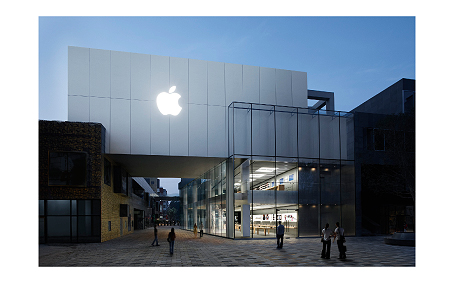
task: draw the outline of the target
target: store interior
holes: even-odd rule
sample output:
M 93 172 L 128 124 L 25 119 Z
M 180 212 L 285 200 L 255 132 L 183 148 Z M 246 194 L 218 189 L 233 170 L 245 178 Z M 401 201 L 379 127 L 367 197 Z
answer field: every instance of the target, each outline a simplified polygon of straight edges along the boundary
M 234 187 L 235 197 L 235 211 L 234 215 L 235 227 L 235 238 L 249 237 L 256 238 L 275 237 L 276 230 L 279 220 L 285 226 L 285 237 L 297 237 L 298 215 L 297 207 L 298 195 L 298 166 L 294 159 L 288 161 L 252 160 L 243 160 L 242 164 L 235 169 Z M 249 232 L 244 230 L 243 228 L 249 226 Z M 249 221 L 247 221 L 248 213 L 249 211 Z

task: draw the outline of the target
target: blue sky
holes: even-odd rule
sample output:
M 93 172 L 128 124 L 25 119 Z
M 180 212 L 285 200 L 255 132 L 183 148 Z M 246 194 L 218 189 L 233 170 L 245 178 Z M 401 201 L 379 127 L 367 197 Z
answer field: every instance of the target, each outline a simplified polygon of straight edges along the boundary
M 39 17 L 39 119 L 50 120 L 67 120 L 67 46 L 75 46 L 214 61 L 267 67 L 308 72 L 308 89 L 335 92 L 335 110 L 349 111 L 403 77 L 415 79 L 415 17 Z M 163 186 L 171 193 L 176 193 L 175 180 L 161 180 Z

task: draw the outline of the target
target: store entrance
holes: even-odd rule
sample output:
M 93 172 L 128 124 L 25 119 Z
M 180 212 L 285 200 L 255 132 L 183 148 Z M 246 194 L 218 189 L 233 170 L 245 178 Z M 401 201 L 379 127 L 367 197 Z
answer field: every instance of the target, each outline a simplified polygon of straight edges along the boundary
M 285 226 L 285 232 L 284 237 L 297 237 L 298 235 L 298 210 L 295 205 L 295 208 L 288 208 L 290 207 L 276 209 L 276 227 L 281 220 L 281 224 Z

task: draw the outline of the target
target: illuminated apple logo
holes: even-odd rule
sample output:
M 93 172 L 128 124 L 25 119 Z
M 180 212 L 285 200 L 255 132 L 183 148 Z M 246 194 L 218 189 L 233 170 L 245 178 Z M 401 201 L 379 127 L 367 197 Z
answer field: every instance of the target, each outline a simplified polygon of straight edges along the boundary
M 169 90 L 169 93 L 163 92 L 160 93 L 157 97 L 157 105 L 159 110 L 163 115 L 167 115 L 170 114 L 175 116 L 179 114 L 182 108 L 179 106 L 178 101 L 181 96 L 177 93 L 174 93 L 175 89 L 176 91 L 176 86 L 172 86 Z

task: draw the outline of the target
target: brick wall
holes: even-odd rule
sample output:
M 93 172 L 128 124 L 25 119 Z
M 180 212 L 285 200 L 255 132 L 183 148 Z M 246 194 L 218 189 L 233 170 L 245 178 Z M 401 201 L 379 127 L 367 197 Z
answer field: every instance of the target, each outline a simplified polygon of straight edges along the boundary
M 114 162 L 107 156 L 103 157 L 111 162 L 111 185 L 104 184 L 104 180 L 102 181 L 101 194 L 101 242 L 116 238 L 121 236 L 120 225 L 122 225 L 123 231 L 123 235 L 125 235 L 133 232 L 134 230 L 133 226 L 131 226 L 131 231 L 128 231 L 128 217 L 120 217 L 120 204 L 130 204 L 130 197 L 119 194 L 113 192 L 113 170 Z M 133 220 L 133 209 L 131 206 L 129 212 L 131 216 L 131 220 Z M 111 223 L 111 229 L 109 232 L 108 225 L 109 220 Z M 104 179 L 104 167 L 102 169 L 102 175 Z M 104 160 L 102 160 L 103 164 L 104 165 Z

